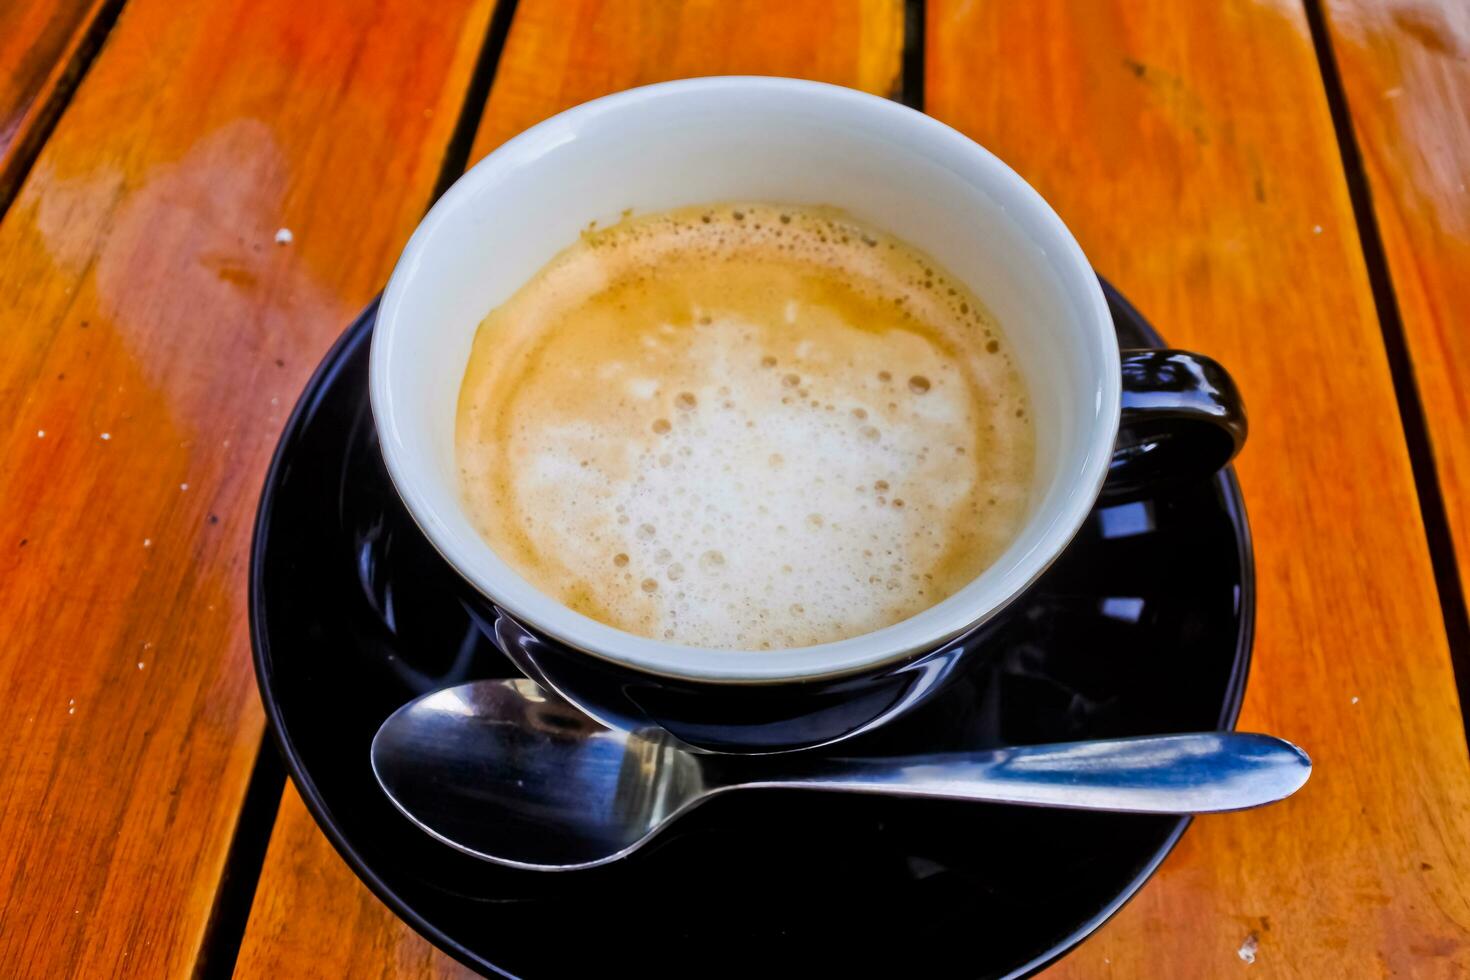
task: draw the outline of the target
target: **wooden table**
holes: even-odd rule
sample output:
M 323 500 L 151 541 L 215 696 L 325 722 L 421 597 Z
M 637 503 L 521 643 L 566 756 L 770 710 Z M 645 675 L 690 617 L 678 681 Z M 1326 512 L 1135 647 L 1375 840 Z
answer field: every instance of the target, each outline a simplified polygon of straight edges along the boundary
M 317 0 L 5 0 L 0 3 L 0 818 L 0 976 L 424 976 L 464 972 L 391 915 L 346 869 L 279 772 L 251 675 L 245 585 L 250 527 L 267 460 L 295 395 L 336 334 L 382 285 L 415 222 L 457 172 L 520 130 L 569 105 L 628 86 L 697 74 L 754 73 L 821 78 L 918 105 L 996 151 L 1053 202 L 1095 264 L 1176 340 L 1229 364 L 1252 409 L 1252 439 L 1238 466 L 1256 536 L 1259 632 L 1241 727 L 1272 731 L 1310 747 L 1318 772 L 1298 798 L 1264 811 L 1199 820 L 1140 896 L 1051 972 L 1066 977 L 1460 977 L 1470 972 L 1470 775 L 1461 702 L 1470 680 L 1470 191 L 1470 10 L 1462 0 L 832 0 Z

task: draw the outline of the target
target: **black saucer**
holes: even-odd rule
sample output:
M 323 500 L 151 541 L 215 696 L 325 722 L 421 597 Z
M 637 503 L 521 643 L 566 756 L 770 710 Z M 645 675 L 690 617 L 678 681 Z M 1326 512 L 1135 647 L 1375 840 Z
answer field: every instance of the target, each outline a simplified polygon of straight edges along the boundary
M 1059 956 L 1100 925 L 1143 884 L 1187 827 L 1188 820 L 816 794 L 736 794 L 706 804 L 625 863 L 582 872 L 530 873 L 484 864 L 433 840 L 408 823 L 384 798 L 369 768 L 368 746 L 381 720 L 420 693 L 469 679 L 513 675 L 512 667 L 470 623 L 460 603 L 467 587 L 438 557 L 403 509 L 380 460 L 365 388 L 374 303 L 334 345 L 295 408 L 268 475 L 256 526 L 251 575 L 252 630 L 260 691 L 286 765 L 318 823 L 353 869 L 391 908 L 437 945 L 480 972 L 520 976 L 895 975 L 990 977 L 1029 973 Z M 1243 504 L 1232 472 L 1205 483 L 1093 514 L 1072 547 L 1025 598 L 1004 635 L 1005 653 L 981 662 L 944 697 L 885 729 L 844 745 L 844 752 L 878 753 L 1232 727 L 1243 695 L 1255 612 L 1252 555 Z M 1123 347 L 1158 345 L 1160 339 L 1130 305 L 1104 283 Z

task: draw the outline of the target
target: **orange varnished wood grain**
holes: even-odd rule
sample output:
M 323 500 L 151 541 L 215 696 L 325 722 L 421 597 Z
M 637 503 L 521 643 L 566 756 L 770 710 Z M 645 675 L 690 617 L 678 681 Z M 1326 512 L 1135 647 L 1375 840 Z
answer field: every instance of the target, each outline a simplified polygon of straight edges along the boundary
M 604 3 L 593 0 L 520 0 L 471 157 L 477 159 L 519 131 L 571 105 L 630 86 L 681 77 L 729 73 L 781 74 L 814 78 L 886 94 L 897 87 L 902 46 L 902 3 L 885 0 L 840 7 L 820 0 L 749 0 L 676 4 L 660 2 Z M 261 876 L 236 975 L 262 978 L 299 975 L 303 956 L 311 956 L 305 976 L 352 976 L 375 973 L 397 976 L 458 976 L 460 965 L 432 948 L 358 884 L 289 788 Z M 282 955 L 281 950 L 299 951 L 300 956 Z
M 518 7 L 470 159 L 476 160 L 512 136 L 565 108 L 625 88 L 685 77 L 734 74 L 778 75 L 827 81 L 884 95 L 896 94 L 900 86 L 903 33 L 903 0 L 721 0 L 618 0 L 523 0 Z
M 194 968 L 263 724 L 248 655 L 245 578 L 250 528 L 265 466 L 293 399 L 332 338 L 377 289 L 429 201 L 493 0 L 299 3 L 292 0 L 131 0 L 0 226 L 0 684 L 0 976 L 182 976 Z M 280 227 L 295 233 L 288 245 L 274 241 Z
M 1232 370 L 1251 410 L 1251 437 L 1238 466 L 1255 535 L 1259 589 L 1255 654 L 1241 728 L 1274 732 L 1306 746 L 1317 764 L 1313 779 L 1298 797 L 1266 810 L 1199 819 L 1158 875 L 1115 920 L 1054 970 L 1055 977 L 1227 977 L 1245 969 L 1238 952 L 1249 936 L 1259 944 L 1251 976 L 1463 976 L 1470 967 L 1470 861 L 1470 764 L 1400 421 L 1331 122 L 1304 13 L 1296 4 L 1242 0 L 1220 3 L 935 0 L 928 9 L 927 109 L 993 149 L 1051 200 L 1099 270 L 1124 290 L 1173 342 L 1214 355 Z
M 1328 0 L 1327 22 L 1365 169 L 1425 413 L 1462 581 L 1470 584 L 1470 5 L 1460 0 Z
M 333 977 L 471 978 L 478 975 L 428 943 L 380 902 L 337 856 L 318 829 L 293 785 L 287 785 L 266 860 L 270 873 L 257 888 L 248 929 L 236 966 L 235 977 L 281 980 Z
M 43 138 L 48 124 L 60 109 L 70 87 L 99 38 L 99 16 L 114 3 L 110 0 L 8 0 L 0 5 L 0 211 L 11 198 L 26 163 Z

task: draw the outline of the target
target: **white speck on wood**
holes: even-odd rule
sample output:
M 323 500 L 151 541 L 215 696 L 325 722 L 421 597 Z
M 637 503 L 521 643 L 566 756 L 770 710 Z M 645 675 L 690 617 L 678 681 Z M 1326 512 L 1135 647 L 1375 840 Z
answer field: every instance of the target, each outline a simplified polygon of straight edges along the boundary
M 44 429 L 37 431 L 37 438 L 44 438 L 46 433 Z
M 1352 696 L 1349 703 L 1354 705 L 1358 704 L 1360 700 L 1358 696 Z
M 291 243 L 294 237 L 290 229 L 282 227 L 275 234 L 275 242 L 280 245 L 285 245 Z
M 1319 235 L 1323 234 L 1323 227 L 1320 225 L 1314 225 L 1312 230 L 1314 234 Z
M 180 483 L 180 491 L 187 491 L 189 487 L 189 483 Z
M 105 441 L 110 440 L 112 435 L 108 432 L 104 432 L 100 434 L 100 438 Z
M 143 544 L 143 548 L 151 548 L 152 543 L 151 538 L 145 538 Z
M 137 669 L 141 671 L 145 668 L 145 663 L 140 660 L 137 664 Z
M 1247 964 L 1253 964 L 1256 959 L 1259 946 L 1259 940 L 1256 933 L 1250 933 L 1245 939 L 1237 951 L 1237 954 L 1241 960 Z

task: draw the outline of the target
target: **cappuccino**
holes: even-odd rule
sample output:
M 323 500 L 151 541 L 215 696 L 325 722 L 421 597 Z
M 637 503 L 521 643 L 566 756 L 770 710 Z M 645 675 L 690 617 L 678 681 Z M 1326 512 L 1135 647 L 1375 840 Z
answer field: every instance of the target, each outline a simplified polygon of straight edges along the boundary
M 590 229 L 487 317 L 476 334 L 457 403 L 456 454 L 463 504 L 479 532 L 502 559 L 536 588 L 584 615 L 645 637 L 708 648 L 783 649 L 840 640 L 896 623 L 940 602 L 977 577 L 1011 542 L 1026 518 L 1032 485 L 1034 436 L 1025 386 L 999 327 L 973 295 L 923 252 L 833 209 L 733 203 L 630 217 L 607 229 Z

